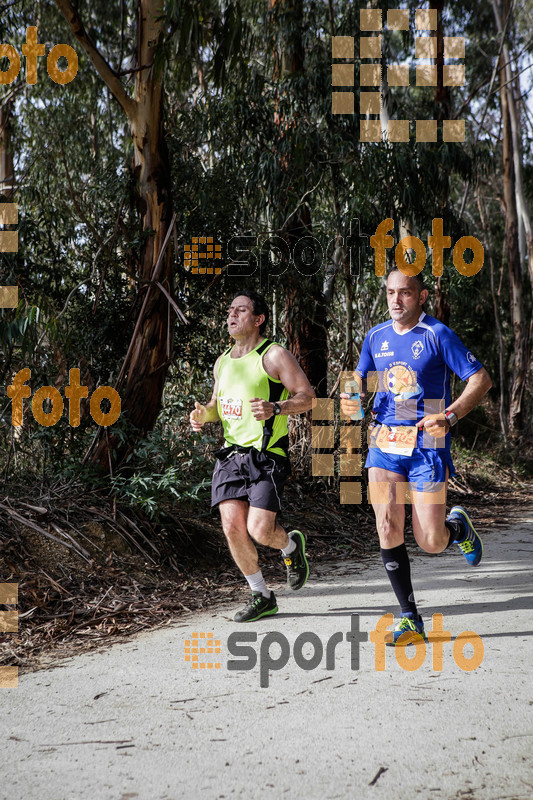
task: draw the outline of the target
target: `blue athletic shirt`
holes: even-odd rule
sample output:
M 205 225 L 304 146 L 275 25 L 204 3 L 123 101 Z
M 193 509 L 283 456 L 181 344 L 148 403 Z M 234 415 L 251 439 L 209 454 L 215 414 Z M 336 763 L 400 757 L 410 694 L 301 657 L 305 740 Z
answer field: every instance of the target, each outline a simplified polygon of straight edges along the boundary
M 483 367 L 452 330 L 436 319 L 422 312 L 417 324 L 410 330 L 401 334 L 394 330 L 393 321 L 389 320 L 372 328 L 365 338 L 356 371 L 361 377 L 369 379 L 369 389 L 372 389 L 372 373 L 377 374 L 378 383 L 373 409 L 377 421 L 388 426 L 401 425 L 413 425 L 427 414 L 442 412 L 451 403 L 450 375 L 452 371 L 465 381 Z M 437 440 L 420 430 L 417 439 L 417 447 L 435 447 Z M 449 433 L 446 437 L 445 447 L 449 448 Z

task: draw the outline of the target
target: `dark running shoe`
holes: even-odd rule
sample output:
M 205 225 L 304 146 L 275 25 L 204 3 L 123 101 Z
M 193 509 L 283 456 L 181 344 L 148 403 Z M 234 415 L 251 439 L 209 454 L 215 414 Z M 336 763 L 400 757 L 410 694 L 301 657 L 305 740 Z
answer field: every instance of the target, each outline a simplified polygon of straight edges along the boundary
M 288 533 L 289 538 L 295 541 L 297 547 L 290 554 L 284 557 L 284 561 L 287 571 L 287 584 L 289 588 L 296 591 L 302 588 L 307 581 L 309 573 L 309 567 L 305 552 L 305 538 L 302 532 L 298 530 L 294 530 Z
M 235 614 L 234 621 L 239 622 L 249 622 L 257 620 L 263 617 L 276 614 L 278 609 L 274 593 L 271 590 L 269 598 L 265 598 L 261 592 L 252 592 L 252 596 L 248 604 L 240 611 Z
M 451 510 L 447 518 L 449 520 L 458 520 L 462 523 L 466 532 L 464 540 L 453 539 L 460 549 L 468 563 L 472 566 L 476 566 L 480 563 L 483 553 L 483 546 L 480 538 L 475 530 L 469 517 L 464 509 L 459 506 L 454 506 Z

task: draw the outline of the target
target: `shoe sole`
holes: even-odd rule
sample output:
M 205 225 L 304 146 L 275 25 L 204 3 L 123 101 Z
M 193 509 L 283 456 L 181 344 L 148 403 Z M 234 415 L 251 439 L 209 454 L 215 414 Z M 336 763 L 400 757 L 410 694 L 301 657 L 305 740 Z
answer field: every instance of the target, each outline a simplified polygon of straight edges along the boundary
M 236 619 L 234 616 L 234 621 L 238 623 L 252 622 L 260 619 L 264 617 L 274 615 L 279 611 L 277 604 L 274 609 L 271 609 L 263 612 L 254 617 L 246 619 Z
M 468 524 L 474 532 L 480 542 L 481 546 L 481 554 L 478 561 L 474 564 L 467 560 L 470 566 L 478 566 L 482 559 L 483 555 L 483 543 L 480 537 L 472 523 L 466 511 L 460 507 L 455 507 L 450 510 L 450 516 L 453 512 L 461 514 L 466 520 Z
M 405 639 L 400 641 L 401 636 L 395 641 L 386 641 L 385 644 L 390 647 L 404 647 L 415 644 L 420 640 L 424 642 L 428 641 L 426 636 L 419 633 L 405 631 L 402 635 L 409 634 L 409 639 Z
M 287 580 L 287 585 L 291 590 L 296 591 L 300 590 L 306 583 L 308 579 L 309 575 L 309 565 L 305 553 L 305 538 L 302 532 L 297 530 L 293 530 L 289 534 L 297 534 L 301 537 L 302 545 L 302 555 L 306 565 L 306 575 L 304 580 L 302 584 L 298 586 L 294 587 L 290 585 Z

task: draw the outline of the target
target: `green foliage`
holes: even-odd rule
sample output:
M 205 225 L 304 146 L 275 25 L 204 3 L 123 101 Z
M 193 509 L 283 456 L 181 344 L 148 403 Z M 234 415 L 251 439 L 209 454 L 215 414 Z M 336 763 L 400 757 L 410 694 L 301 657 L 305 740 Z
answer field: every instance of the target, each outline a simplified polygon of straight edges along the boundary
M 166 394 L 164 407 L 159 417 L 156 429 L 136 445 L 120 473 L 110 479 L 110 493 L 142 510 L 153 519 L 158 519 L 166 513 L 170 512 L 175 504 L 187 504 L 205 512 L 209 505 L 212 465 L 211 451 L 216 441 L 210 434 L 204 434 L 200 437 L 192 433 L 188 423 L 188 415 L 194 404 L 194 396 L 178 396 L 170 389 Z
M 466 143 L 360 144 L 358 118 L 331 114 L 331 34 L 359 37 L 359 4 L 342 0 L 331 5 L 315 0 L 303 2 L 300 20 L 296 3 L 277 3 L 269 9 L 249 0 L 236 2 L 165 0 L 163 35 L 157 45 L 155 69 L 164 87 L 164 138 L 169 153 L 178 247 L 171 240 L 176 302 L 187 314 L 190 325 L 177 325 L 162 410 L 154 433 L 135 446 L 124 472 L 114 475 L 109 490 L 156 516 L 175 502 L 204 502 L 210 471 L 210 452 L 220 429 L 213 427 L 212 437 L 192 437 L 186 419 L 195 398 L 210 398 L 213 360 L 229 341 L 224 323 L 226 303 L 243 284 L 262 290 L 274 307 L 277 339 L 284 342 L 285 304 L 288 282 L 297 281 L 300 305 L 311 315 L 327 270 L 333 285 L 327 325 L 330 387 L 346 361 L 346 293 L 353 288 L 353 337 L 356 357 L 368 328 L 386 318 L 386 306 L 368 247 L 363 253 L 363 274 L 351 277 L 333 257 L 335 237 L 348 234 L 350 221 L 359 219 L 360 231 L 370 237 L 384 218 L 394 218 L 396 240 L 405 221 L 426 244 L 433 217 L 440 216 L 453 243 L 463 235 L 474 235 L 485 243 L 485 267 L 475 278 L 460 277 L 447 250 L 442 286 L 451 307 L 451 324 L 487 366 L 499 391 L 499 343 L 496 336 L 488 254 L 493 257 L 495 292 L 503 335 L 504 385 L 513 366 L 507 278 L 501 256 L 505 227 L 501 204 L 500 110 L 497 92 L 487 93 L 499 46 L 490 3 L 467 0 L 445 4 L 445 34 L 467 36 L 466 87 L 451 90 L 451 116 L 467 117 Z M 79 367 L 87 383 L 115 385 L 144 295 L 136 277 L 145 238 L 140 227 L 129 129 L 124 114 L 75 40 L 54 3 L 24 1 L 6 8 L 1 20 L 2 40 L 21 47 L 27 25 L 39 23 L 39 41 L 72 44 L 79 54 L 79 74 L 63 88 L 49 80 L 41 58 L 37 85 L 26 85 L 22 70 L 15 87 L 0 87 L 0 104 L 14 89 L 12 121 L 20 239 L 19 254 L 2 254 L 0 282 L 20 285 L 19 308 L 0 311 L 0 384 L 26 365 L 32 368 L 32 387 L 61 384 L 71 367 Z M 79 465 L 97 430 L 87 413 L 78 429 L 70 429 L 65 417 L 52 429 L 41 429 L 28 418 L 16 438 L 9 424 L 9 402 L 3 397 L 0 442 L 7 477 L 29 470 L 51 482 L 55 478 L 96 480 L 88 468 Z M 136 3 L 96 0 L 76 4 L 89 33 L 132 97 L 136 51 Z M 232 235 L 259 235 L 246 275 L 194 276 L 183 265 L 183 246 L 195 236 L 211 235 L 226 248 Z M 289 261 L 276 273 L 273 258 L 261 244 L 261 234 L 286 235 L 288 218 L 304 206 L 325 255 L 315 277 L 306 276 Z M 391 114 L 398 119 L 430 119 L 440 114 L 432 88 L 389 88 Z M 413 60 L 415 29 L 383 36 L 387 62 Z M 531 130 L 523 124 L 523 152 L 527 196 L 532 200 Z M 527 44 L 526 3 L 510 40 L 516 51 Z M 135 434 L 122 418 L 112 430 L 119 441 L 134 442 Z M 284 69 L 300 47 L 303 58 L 299 69 Z M 531 314 L 531 291 L 525 279 L 526 314 Z M 429 253 L 424 275 L 433 290 Z M 487 230 L 482 226 L 477 199 L 484 205 Z M 419 3 L 408 1 L 412 21 Z

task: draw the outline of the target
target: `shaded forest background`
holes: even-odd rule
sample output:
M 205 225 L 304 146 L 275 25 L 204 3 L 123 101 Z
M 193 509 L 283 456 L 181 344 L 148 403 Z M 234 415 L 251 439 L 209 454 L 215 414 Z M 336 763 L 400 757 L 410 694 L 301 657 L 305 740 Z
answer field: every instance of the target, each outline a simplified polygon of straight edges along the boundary
M 531 290 L 533 275 L 533 237 L 529 210 L 533 193 L 532 122 L 530 109 L 532 2 L 439 0 L 422 6 L 439 11 L 438 86 L 424 89 L 414 85 L 414 2 L 401 5 L 411 10 L 409 31 L 383 31 L 383 64 L 410 62 L 411 87 L 383 87 L 383 119 L 466 119 L 466 142 L 448 143 L 430 143 L 409 143 L 360 143 L 358 116 L 331 114 L 331 37 L 355 36 L 355 105 L 358 109 L 359 8 L 397 8 L 397 3 L 284 0 L 233 3 L 142 0 L 21 2 L 2 6 L 0 38 L 21 50 L 28 25 L 36 25 L 47 54 L 54 44 L 69 43 L 80 56 L 77 77 L 63 87 L 50 80 L 41 57 L 36 85 L 26 84 L 24 58 L 18 79 L 0 88 L 0 191 L 3 202 L 19 203 L 19 251 L 1 256 L 0 283 L 19 286 L 18 308 L 0 310 L 0 476 L 4 494 L 38 504 L 70 492 L 133 508 L 156 523 L 182 505 L 206 515 L 212 451 L 220 436 L 214 427 L 200 438 L 192 435 L 186 420 L 194 399 L 209 398 L 215 357 L 228 343 L 224 311 L 242 285 L 261 290 L 272 305 L 271 335 L 295 352 L 320 397 L 337 397 L 339 371 L 354 367 L 366 331 L 387 317 L 382 280 L 374 275 L 373 252 L 364 243 L 385 217 L 395 220 L 394 241 L 411 232 L 426 244 L 434 217 L 442 218 L 453 245 L 464 234 L 482 241 L 486 258 L 481 272 L 468 278 L 457 273 L 447 249 L 442 279 L 432 277 L 430 250 L 423 274 L 431 291 L 428 311 L 453 327 L 488 369 L 494 384 L 486 403 L 462 424 L 455 452 L 485 451 L 502 467 L 529 469 L 532 426 Z M 6 389 L 15 372 L 31 367 L 31 389 L 54 385 L 63 395 L 70 369 L 77 368 L 90 395 L 98 385 L 113 385 L 122 397 L 122 416 L 110 429 L 97 427 L 84 400 L 80 426 L 69 426 L 67 401 L 61 420 L 49 428 L 36 423 L 26 399 L 23 427 L 14 429 Z M 443 36 L 466 36 L 466 84 L 462 88 L 443 85 Z M 220 274 L 194 274 L 183 254 L 194 238 L 207 236 L 221 245 Z M 294 424 L 293 459 L 297 478 L 309 482 L 311 441 L 308 420 Z M 324 489 L 338 488 L 338 477 L 317 480 Z M 321 246 L 309 249 L 311 235 Z

